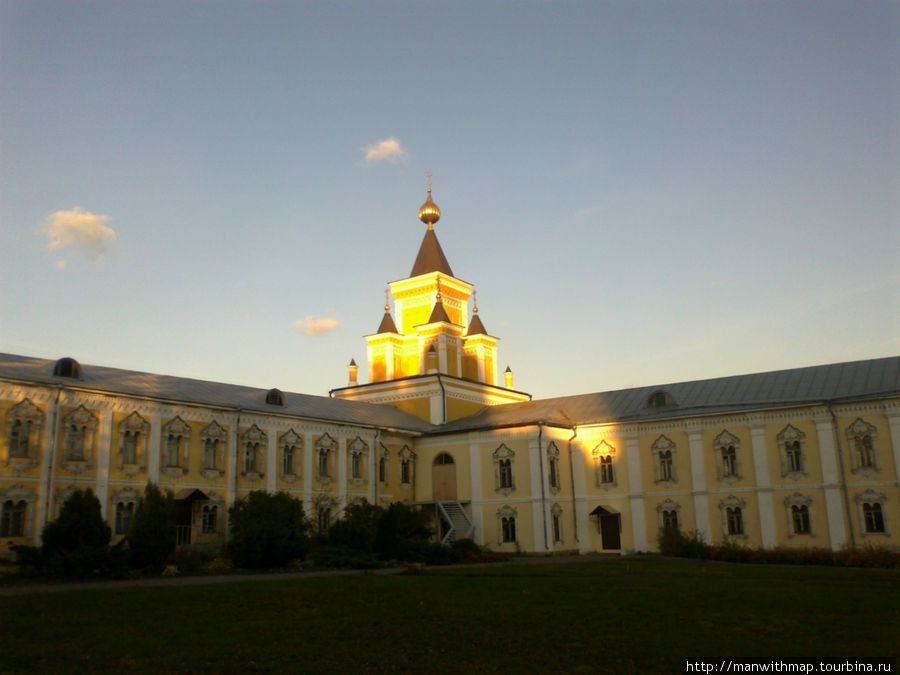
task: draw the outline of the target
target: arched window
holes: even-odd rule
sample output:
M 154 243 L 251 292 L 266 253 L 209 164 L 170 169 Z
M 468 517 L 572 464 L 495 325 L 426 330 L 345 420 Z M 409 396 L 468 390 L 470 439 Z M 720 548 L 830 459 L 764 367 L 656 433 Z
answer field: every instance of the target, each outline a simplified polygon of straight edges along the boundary
M 512 465 L 510 459 L 499 460 L 499 469 L 500 477 L 499 482 L 501 488 L 513 488 Z
M 217 532 L 218 520 L 218 509 L 217 505 L 205 505 L 202 507 L 201 518 L 201 534 L 214 534 Z
M 799 505 L 791 505 L 791 511 L 792 525 L 794 534 L 810 534 L 810 522 L 809 507 L 805 504 Z
M 743 535 L 743 528 L 742 511 L 741 507 L 729 507 L 726 509 L 727 521 L 727 529 L 729 535 Z
M 126 534 L 130 527 L 134 511 L 134 502 L 129 502 L 127 503 L 121 502 L 116 503 L 115 522 L 115 534 Z
M 714 439 L 714 446 L 717 456 L 718 475 L 719 479 L 728 482 L 733 482 L 741 478 L 741 467 L 738 454 L 741 440 L 726 430 L 724 430 Z

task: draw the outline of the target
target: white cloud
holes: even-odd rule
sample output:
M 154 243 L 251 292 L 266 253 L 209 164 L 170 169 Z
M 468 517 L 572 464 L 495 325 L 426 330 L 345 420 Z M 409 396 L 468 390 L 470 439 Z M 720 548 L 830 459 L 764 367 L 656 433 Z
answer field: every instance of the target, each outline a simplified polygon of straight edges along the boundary
M 48 217 L 45 232 L 49 238 L 48 246 L 51 251 L 70 247 L 80 251 L 89 258 L 96 260 L 105 256 L 107 252 L 107 245 L 117 241 L 117 236 L 114 230 L 106 225 L 110 218 L 108 215 L 103 215 L 87 212 L 76 206 L 71 211 L 57 211 Z
M 339 321 L 332 317 L 321 317 L 308 314 L 305 318 L 294 321 L 292 326 L 299 332 L 307 335 L 316 336 L 325 334 L 335 329 L 341 325 Z
M 66 270 L 68 265 L 67 260 L 63 259 L 59 259 L 55 264 L 57 268 L 58 269 L 62 271 Z
M 362 148 L 365 154 L 363 161 L 363 165 L 371 165 L 378 162 L 386 161 L 394 164 L 404 161 L 408 158 L 408 153 L 396 137 L 392 136 Z

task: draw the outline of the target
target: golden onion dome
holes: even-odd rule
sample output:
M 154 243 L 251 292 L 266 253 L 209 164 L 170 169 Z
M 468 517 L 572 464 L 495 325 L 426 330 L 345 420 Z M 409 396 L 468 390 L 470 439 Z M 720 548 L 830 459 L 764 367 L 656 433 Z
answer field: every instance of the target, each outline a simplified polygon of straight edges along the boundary
M 431 198 L 431 189 L 429 188 L 426 200 L 419 210 L 418 215 L 419 219 L 431 228 L 440 218 L 441 214 L 440 210 Z

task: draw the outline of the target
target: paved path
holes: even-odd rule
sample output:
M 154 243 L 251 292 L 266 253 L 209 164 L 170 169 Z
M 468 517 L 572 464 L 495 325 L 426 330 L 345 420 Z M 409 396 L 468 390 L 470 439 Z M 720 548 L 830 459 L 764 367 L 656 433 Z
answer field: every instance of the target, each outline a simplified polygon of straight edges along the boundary
M 141 587 L 194 586 L 253 581 L 271 581 L 369 574 L 384 575 L 398 574 L 407 571 L 409 567 L 403 566 L 370 570 L 334 570 L 241 574 L 202 576 L 189 576 L 155 577 L 135 579 L 72 582 L 38 583 L 26 583 L 0 587 L 0 597 L 5 597 L 44 593 L 84 590 L 96 590 Z M 581 555 L 531 556 L 511 559 L 505 562 L 439 566 L 432 569 L 449 569 L 463 567 L 558 563 L 583 562 L 601 559 L 617 559 L 619 555 L 605 556 L 588 554 L 582 556 Z

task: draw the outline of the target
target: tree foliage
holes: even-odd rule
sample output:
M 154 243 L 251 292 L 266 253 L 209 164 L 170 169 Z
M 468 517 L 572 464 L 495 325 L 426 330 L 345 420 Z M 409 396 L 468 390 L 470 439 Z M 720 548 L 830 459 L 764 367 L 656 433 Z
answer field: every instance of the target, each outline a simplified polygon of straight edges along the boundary
M 45 563 L 51 571 L 64 574 L 80 575 L 87 574 L 105 565 L 108 547 L 111 536 L 111 529 L 102 516 L 100 503 L 90 488 L 83 490 L 77 490 L 65 500 L 61 508 L 59 517 L 45 526 L 42 535 L 42 556 Z
M 228 551 L 236 565 L 247 568 L 281 567 L 292 560 L 305 557 L 309 547 L 309 524 L 305 518 L 301 502 L 285 493 L 270 494 L 262 491 L 254 491 L 238 501 L 229 509 L 231 540 Z
M 364 502 L 349 505 L 344 512 L 343 518 L 334 523 L 328 531 L 328 542 L 333 545 L 369 552 L 374 550 L 380 522 L 386 512 L 383 508 Z
M 163 493 L 153 482 L 148 482 L 144 495 L 134 514 L 126 539 L 131 552 L 132 565 L 139 568 L 145 568 L 158 571 L 163 568 L 170 554 L 174 551 L 176 544 L 176 519 L 174 494 L 168 490 Z
M 430 519 L 426 512 L 395 501 L 386 509 L 379 521 L 374 546 L 377 553 L 383 558 L 403 560 L 412 559 L 419 552 L 428 545 L 432 532 L 429 525 Z

